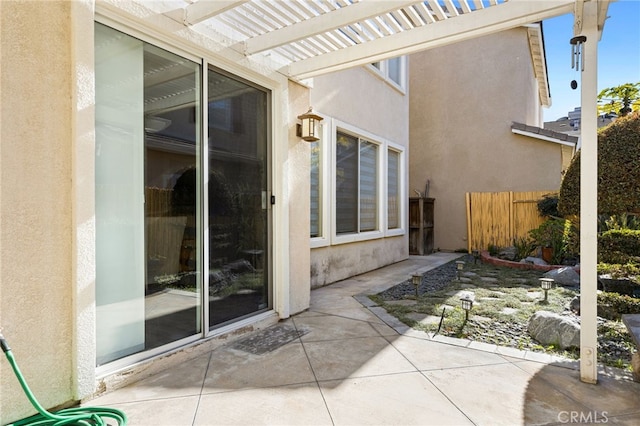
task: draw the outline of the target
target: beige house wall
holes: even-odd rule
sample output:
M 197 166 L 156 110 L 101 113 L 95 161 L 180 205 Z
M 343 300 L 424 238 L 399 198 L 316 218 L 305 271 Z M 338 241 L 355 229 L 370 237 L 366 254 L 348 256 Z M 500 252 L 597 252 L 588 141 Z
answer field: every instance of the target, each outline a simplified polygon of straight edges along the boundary
M 36 2 L 26 0 L 11 2 L 0 1 L 0 230 L 0 326 L 31 388 L 43 406 L 49 408 L 83 399 L 96 392 L 140 378 L 189 359 L 220 344 L 308 308 L 310 295 L 309 232 L 308 204 L 296 200 L 309 200 L 309 145 L 295 135 L 295 117 L 309 105 L 309 88 L 289 82 L 284 76 L 272 72 L 262 64 L 243 63 L 212 53 L 208 59 L 272 89 L 272 130 L 273 192 L 275 196 L 273 237 L 274 311 L 270 316 L 261 315 L 254 323 L 246 321 L 226 335 L 217 334 L 187 347 L 138 364 L 117 377 L 96 378 L 95 353 L 95 233 L 94 172 L 95 150 L 93 57 L 94 5 L 93 0 Z M 6 361 L 0 361 L 0 425 L 34 413 Z M 140 22 L 138 30 L 143 32 L 148 14 L 141 8 L 122 2 L 122 9 L 130 8 L 131 15 L 126 22 Z M 202 53 L 213 46 L 186 31 L 180 47 L 194 46 L 194 51 Z M 171 46 L 177 37 L 168 22 L 153 21 L 148 24 L 166 30 L 167 45 Z M 162 16 L 148 19 L 168 20 Z
M 73 399 L 75 370 L 74 335 L 74 281 L 73 176 L 73 62 L 71 56 L 73 33 L 70 23 L 72 2 L 63 1 L 41 2 L 2 2 L 0 6 L 0 45 L 2 70 L 0 88 L 1 129 L 0 134 L 0 248 L 2 263 L 0 274 L 0 326 L 28 382 L 42 404 L 50 407 Z M 27 415 L 32 411 L 7 362 L 3 360 L 0 364 L 1 389 L 0 396 L 0 424 L 10 420 L 7 416 Z
M 314 78 L 310 102 L 314 110 L 326 117 L 335 119 L 386 140 L 408 148 L 409 133 L 408 126 L 409 96 L 375 73 L 364 67 L 351 69 Z M 312 288 L 319 287 L 408 258 L 408 234 L 342 244 L 332 244 L 312 249 L 310 269 Z M 332 208 L 332 200 L 327 207 Z M 310 235 L 306 227 L 306 235 Z
M 540 107 L 537 84 L 534 76 L 526 28 L 515 29 L 423 52 L 410 56 L 410 127 L 409 194 L 413 195 L 415 190 L 424 191 L 427 180 L 431 181 L 429 197 L 435 197 L 435 236 L 434 247 L 445 251 L 467 248 L 465 192 L 527 191 L 559 188 L 562 162 L 561 145 L 511 133 L 511 125 L 514 121 L 540 127 Z

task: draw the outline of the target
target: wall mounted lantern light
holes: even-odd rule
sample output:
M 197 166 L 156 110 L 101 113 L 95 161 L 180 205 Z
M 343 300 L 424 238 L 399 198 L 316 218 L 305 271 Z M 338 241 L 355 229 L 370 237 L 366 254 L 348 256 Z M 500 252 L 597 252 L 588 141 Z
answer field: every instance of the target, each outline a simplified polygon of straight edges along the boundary
M 310 142 L 314 142 L 319 140 L 318 134 L 317 123 L 323 120 L 322 117 L 313 112 L 312 107 L 310 107 L 308 111 L 297 118 L 303 122 L 297 125 L 297 136 L 301 137 L 304 140 Z

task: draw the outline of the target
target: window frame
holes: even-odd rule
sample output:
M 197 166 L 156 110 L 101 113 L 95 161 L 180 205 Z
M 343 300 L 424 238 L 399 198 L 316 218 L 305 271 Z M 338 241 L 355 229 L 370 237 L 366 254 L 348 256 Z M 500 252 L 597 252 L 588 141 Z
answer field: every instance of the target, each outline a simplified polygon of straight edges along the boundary
M 400 83 L 390 78 L 389 60 L 377 61 L 366 66 L 367 69 L 379 78 L 383 80 L 392 87 L 401 93 L 406 95 L 407 79 L 407 56 L 401 56 L 391 59 L 398 59 L 400 67 Z M 379 63 L 379 66 L 374 65 Z
M 330 193 L 332 183 L 331 152 L 331 138 L 332 120 L 328 118 L 317 124 L 320 137 L 319 141 L 313 143 L 318 143 L 319 157 L 319 200 L 320 211 L 319 220 L 319 232 L 317 237 L 310 237 L 310 247 L 313 248 L 329 246 L 331 241 L 329 230 L 332 229 L 331 222 L 331 217 L 329 205 Z
M 386 144 L 384 155 L 384 164 L 385 168 L 384 181 L 384 205 L 385 209 L 384 222 L 384 232 L 386 237 L 406 235 L 407 212 L 406 207 L 407 194 L 406 165 L 405 147 L 389 141 Z M 398 227 L 389 229 L 388 224 L 388 171 L 389 151 L 395 151 L 398 155 L 398 195 L 399 200 L 398 207 Z

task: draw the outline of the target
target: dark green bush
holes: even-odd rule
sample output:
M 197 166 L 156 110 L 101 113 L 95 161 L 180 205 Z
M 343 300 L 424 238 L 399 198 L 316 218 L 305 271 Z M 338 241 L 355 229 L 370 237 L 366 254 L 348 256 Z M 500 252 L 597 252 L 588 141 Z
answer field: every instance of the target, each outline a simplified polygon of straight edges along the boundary
M 620 230 L 615 229 L 601 233 L 598 238 L 598 254 L 600 262 L 616 264 L 625 264 L 630 262 L 635 263 L 640 263 L 640 231 L 624 229 Z
M 544 217 L 562 217 L 558 211 L 558 194 L 547 194 L 541 199 L 537 203 L 537 208 L 540 215 Z
M 609 274 L 612 278 L 635 277 L 640 277 L 640 263 L 611 264 L 609 263 L 598 263 L 597 267 L 597 271 L 598 275 L 602 275 Z
M 640 313 L 640 298 L 630 297 L 632 296 L 622 295 L 615 293 L 601 292 L 603 293 L 598 294 L 598 315 L 606 319 L 615 320 L 619 320 L 621 315 L 626 314 L 636 314 Z
M 635 112 L 619 119 L 601 130 L 598 135 L 598 207 L 599 213 L 608 214 L 618 214 L 626 212 L 640 212 L 640 146 L 640 112 Z M 579 215 L 580 209 L 580 151 L 574 157 L 563 179 L 560 190 L 558 208 L 562 216 Z

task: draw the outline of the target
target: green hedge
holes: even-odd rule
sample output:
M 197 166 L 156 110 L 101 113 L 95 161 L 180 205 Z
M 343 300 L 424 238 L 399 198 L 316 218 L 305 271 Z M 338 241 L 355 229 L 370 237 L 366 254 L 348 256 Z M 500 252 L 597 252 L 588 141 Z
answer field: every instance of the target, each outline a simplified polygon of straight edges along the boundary
M 637 298 L 625 295 L 621 295 L 616 293 L 610 293 L 604 292 L 597 295 L 598 303 L 598 316 L 612 320 L 619 320 L 622 314 L 640 314 L 640 298 Z
M 640 112 L 635 112 L 625 117 L 619 118 L 610 125 L 602 129 L 598 135 L 598 213 L 613 214 L 640 211 Z M 558 209 L 563 216 L 580 215 L 580 150 L 574 157 L 562 181 L 559 196 Z
M 636 230 L 609 230 L 598 236 L 598 256 L 600 262 L 615 264 L 640 263 L 640 231 Z

